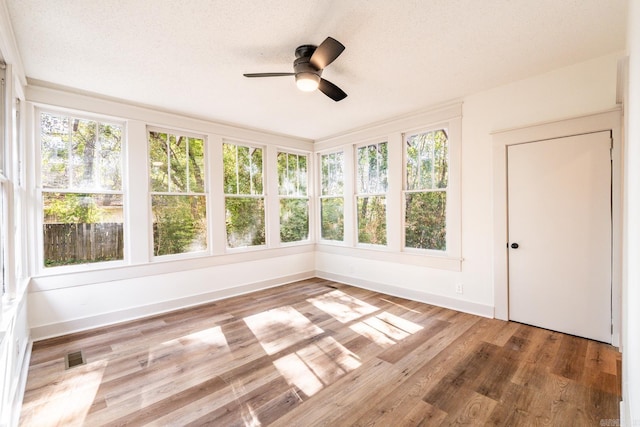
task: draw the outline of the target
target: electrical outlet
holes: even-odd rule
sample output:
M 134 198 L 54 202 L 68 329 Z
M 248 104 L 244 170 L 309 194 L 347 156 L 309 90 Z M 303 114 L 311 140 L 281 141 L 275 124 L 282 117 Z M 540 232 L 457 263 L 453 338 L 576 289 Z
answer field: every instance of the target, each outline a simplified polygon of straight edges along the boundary
M 461 283 L 457 283 L 459 284 L 456 284 L 455 291 L 456 293 L 461 294 L 463 293 L 463 285 Z

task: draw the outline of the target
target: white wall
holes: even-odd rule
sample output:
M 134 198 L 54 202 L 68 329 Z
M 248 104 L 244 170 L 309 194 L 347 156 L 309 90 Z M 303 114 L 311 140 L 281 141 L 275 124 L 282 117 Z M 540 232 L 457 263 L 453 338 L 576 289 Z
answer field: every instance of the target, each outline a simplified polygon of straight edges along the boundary
M 515 82 L 466 97 L 463 101 L 462 128 L 462 271 L 449 271 L 420 266 L 399 261 L 367 260 L 358 250 L 337 252 L 329 247 L 316 252 L 316 266 L 319 275 L 378 290 L 488 316 L 493 316 L 493 266 L 492 135 L 494 131 L 582 115 L 607 110 L 616 106 L 617 59 L 623 56 L 621 52 Z M 456 294 L 454 286 L 461 283 L 465 292 L 461 295 Z
M 623 362 L 623 401 L 621 407 L 621 415 L 627 426 L 640 425 L 640 262 L 640 224 L 638 220 L 640 216 L 640 60 L 640 3 L 636 0 L 629 0 L 629 9 L 627 51 L 629 55 L 628 82 L 625 100 L 625 141 L 626 145 L 625 160 L 625 221 L 626 229 L 624 246 L 625 250 L 623 261 L 623 335 L 622 342 Z
M 36 340 L 128 320 L 229 297 L 307 278 L 313 277 L 313 252 L 307 251 L 302 253 L 241 262 L 225 263 L 209 267 L 140 276 L 68 287 L 57 287 L 51 283 L 66 277 L 38 278 L 33 280 L 28 302 L 32 337 Z

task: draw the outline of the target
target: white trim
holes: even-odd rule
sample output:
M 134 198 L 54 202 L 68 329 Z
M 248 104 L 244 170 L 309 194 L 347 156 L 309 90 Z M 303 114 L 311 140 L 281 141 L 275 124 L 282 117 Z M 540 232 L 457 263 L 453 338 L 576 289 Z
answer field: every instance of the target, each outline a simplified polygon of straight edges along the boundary
M 369 245 L 371 246 L 346 247 L 343 245 L 328 245 L 323 242 L 316 245 L 315 251 L 344 256 L 347 256 L 400 264 L 431 268 L 459 272 L 462 270 L 462 265 L 463 259 L 454 257 L 449 257 L 443 254 L 428 254 L 423 251 L 417 252 L 397 252 L 385 246 Z
M 622 161 L 621 117 L 620 108 L 607 111 L 563 120 L 542 123 L 493 133 L 493 176 L 494 212 L 493 216 L 494 234 L 493 250 L 494 268 L 494 294 L 495 318 L 508 320 L 508 293 L 507 224 L 507 199 L 506 154 L 508 145 L 552 139 L 561 137 L 603 131 L 612 131 L 613 143 L 613 176 L 612 186 L 613 208 L 613 226 L 612 301 L 613 332 L 612 339 L 613 345 L 619 345 L 620 339 L 621 315 L 622 230 L 622 186 L 621 181 Z
M 149 126 L 177 129 L 205 134 L 216 134 L 228 139 L 244 141 L 260 141 L 271 144 L 297 147 L 304 150 L 313 146 L 313 141 L 307 139 L 295 137 L 228 123 L 216 122 L 209 119 L 183 115 L 173 112 L 129 102 L 119 99 L 111 98 L 98 94 L 53 84 L 33 79 L 28 79 L 27 94 L 27 99 L 35 104 L 46 105 L 58 108 L 70 108 L 97 114 L 118 117 L 125 117 L 129 120 L 136 120 L 145 122 Z
M 314 272 L 310 271 L 258 282 L 251 283 L 213 291 L 201 294 L 188 296 L 177 299 L 106 313 L 99 314 L 94 316 L 34 327 L 30 330 L 33 340 L 37 341 L 49 338 L 129 321 L 149 316 L 201 305 L 215 301 L 280 286 L 302 280 L 313 278 Z
M 454 101 L 437 106 L 433 106 L 426 109 L 406 114 L 363 126 L 341 134 L 327 137 L 315 141 L 315 145 L 323 150 L 342 145 L 356 143 L 360 141 L 378 138 L 384 138 L 391 133 L 402 132 L 408 129 L 413 129 L 421 127 L 427 127 L 434 123 L 447 122 L 453 118 L 462 116 L 462 101 Z
M 362 288 L 390 295 L 454 310 L 484 317 L 489 318 L 493 318 L 493 307 L 491 306 L 429 293 L 370 281 L 336 274 L 329 272 L 315 270 L 316 277 L 343 283 Z

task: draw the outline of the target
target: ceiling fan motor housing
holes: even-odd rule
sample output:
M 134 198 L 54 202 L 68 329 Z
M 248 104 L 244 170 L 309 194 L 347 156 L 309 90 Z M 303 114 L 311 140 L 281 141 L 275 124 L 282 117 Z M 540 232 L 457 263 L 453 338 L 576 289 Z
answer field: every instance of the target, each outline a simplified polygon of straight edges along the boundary
M 311 55 L 315 49 L 315 46 L 309 46 L 313 48 L 308 56 L 301 56 L 297 57 L 294 61 L 294 72 L 296 75 L 302 73 L 311 73 L 316 75 L 320 77 L 323 71 L 318 69 L 313 65 L 311 64 L 310 59 Z M 300 47 L 296 51 L 296 55 L 298 54 Z M 307 47 L 306 45 L 302 47 Z

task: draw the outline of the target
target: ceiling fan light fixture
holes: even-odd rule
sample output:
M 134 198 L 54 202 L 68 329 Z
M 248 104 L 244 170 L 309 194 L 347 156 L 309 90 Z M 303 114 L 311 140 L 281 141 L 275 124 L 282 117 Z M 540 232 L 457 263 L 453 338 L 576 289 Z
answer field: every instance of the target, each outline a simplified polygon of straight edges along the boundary
M 317 90 L 320 82 L 320 76 L 314 73 L 308 72 L 304 72 L 295 74 L 296 84 L 301 91 L 310 92 Z

